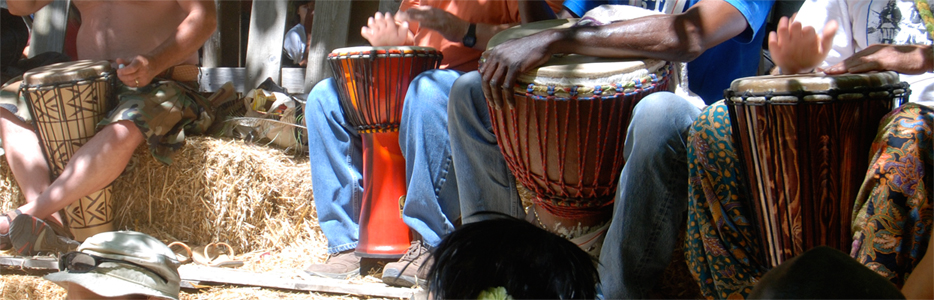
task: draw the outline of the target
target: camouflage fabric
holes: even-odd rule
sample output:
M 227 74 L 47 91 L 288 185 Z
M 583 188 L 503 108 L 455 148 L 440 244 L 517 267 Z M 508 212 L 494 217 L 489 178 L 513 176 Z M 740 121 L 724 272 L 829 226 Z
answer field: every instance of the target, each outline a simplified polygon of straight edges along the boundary
M 203 97 L 195 91 L 183 84 L 172 81 L 158 81 L 139 88 L 128 87 L 119 82 L 116 83 L 117 107 L 103 120 L 99 123 L 98 127 L 124 120 L 132 121 L 140 130 L 149 146 L 151 154 L 157 159 L 167 164 L 171 164 L 173 153 L 184 145 L 185 134 L 201 134 L 209 128 L 213 121 L 214 117 L 211 107 Z
M 174 152 L 183 146 L 186 134 L 200 134 L 205 132 L 215 119 L 212 106 L 189 84 L 157 78 L 147 86 L 136 88 L 126 86 L 118 81 L 113 86 L 117 103 L 115 108 L 98 125 L 98 130 L 105 125 L 124 120 L 132 121 L 142 132 L 153 156 L 163 163 L 170 164 Z M 33 123 L 33 117 L 27 108 L 26 99 L 17 92 L 22 81 L 14 79 L 4 85 L 0 93 L 0 107 L 9 111 L 25 122 Z M 172 75 L 173 78 L 188 78 L 191 72 L 172 72 L 186 75 L 182 77 Z M 192 68 L 198 69 L 194 66 L 184 66 L 186 71 Z M 182 66 L 178 66 L 169 70 L 175 70 Z

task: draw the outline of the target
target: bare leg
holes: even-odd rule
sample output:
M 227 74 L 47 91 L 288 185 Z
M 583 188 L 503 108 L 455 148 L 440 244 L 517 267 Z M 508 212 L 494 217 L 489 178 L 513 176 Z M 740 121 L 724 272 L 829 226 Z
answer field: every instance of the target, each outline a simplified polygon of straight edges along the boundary
M 87 143 L 78 150 L 66 166 L 62 174 L 33 202 L 28 203 L 20 208 L 22 212 L 40 218 L 45 218 L 62 209 L 81 198 L 105 187 L 118 177 L 125 168 L 135 150 L 144 139 L 142 134 L 136 126 L 130 121 L 121 121 L 106 126 Z
M 5 109 L 0 109 L 0 137 L 3 141 L 6 159 L 21 190 L 25 197 L 27 203 L 34 202 L 39 196 L 50 184 L 50 171 L 46 160 L 40 147 L 39 141 L 32 125 L 21 120 Z

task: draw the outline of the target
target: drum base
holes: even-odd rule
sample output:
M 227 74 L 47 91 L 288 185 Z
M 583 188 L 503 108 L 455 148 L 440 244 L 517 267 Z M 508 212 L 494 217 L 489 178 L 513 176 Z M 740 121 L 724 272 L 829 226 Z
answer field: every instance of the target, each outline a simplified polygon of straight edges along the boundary
M 86 239 L 98 233 L 110 231 L 114 231 L 112 201 L 112 186 L 108 186 L 103 189 L 82 198 L 66 207 L 65 211 L 66 213 L 67 226 L 73 235 L 76 241 L 82 242 Z
M 400 258 L 409 248 L 412 238 L 410 230 L 402 219 L 402 209 L 406 192 L 405 175 L 405 162 L 398 142 L 399 132 L 362 133 L 363 145 L 363 162 L 364 194 L 361 211 L 359 240 L 356 252 L 358 257 L 393 259 Z

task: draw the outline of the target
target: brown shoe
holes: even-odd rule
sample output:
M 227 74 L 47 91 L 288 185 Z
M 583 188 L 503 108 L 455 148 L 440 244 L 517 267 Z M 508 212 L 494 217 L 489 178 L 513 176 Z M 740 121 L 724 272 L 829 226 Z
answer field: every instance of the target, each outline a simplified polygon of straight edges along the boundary
M 396 262 L 386 264 L 383 270 L 382 277 L 383 282 L 391 286 L 406 287 L 413 287 L 417 286 L 427 287 L 427 276 L 431 261 L 431 257 L 430 250 L 420 241 L 413 241 L 411 245 L 402 258 Z
M 359 274 L 360 268 L 360 258 L 355 255 L 355 250 L 350 250 L 334 254 L 329 256 L 326 262 L 322 264 L 314 264 L 306 268 L 305 272 L 311 275 L 339 279 L 346 279 L 356 274 Z

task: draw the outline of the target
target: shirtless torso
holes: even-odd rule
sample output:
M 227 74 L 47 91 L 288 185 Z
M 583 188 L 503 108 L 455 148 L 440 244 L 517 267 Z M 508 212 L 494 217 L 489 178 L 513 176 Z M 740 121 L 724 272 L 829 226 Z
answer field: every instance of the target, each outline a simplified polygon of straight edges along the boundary
M 213 31 L 216 25 L 216 14 L 213 1 L 188 1 L 142 0 L 124 1 L 74 0 L 75 6 L 81 14 L 82 24 L 77 35 L 77 53 L 79 59 L 108 60 L 125 64 L 130 68 L 118 72 L 121 81 L 129 85 L 136 84 L 145 85 L 155 76 L 171 66 L 182 64 L 198 64 L 197 49 L 201 47 L 203 42 Z M 11 13 L 18 15 L 28 15 L 48 4 L 52 0 L 15 0 L 7 2 Z

